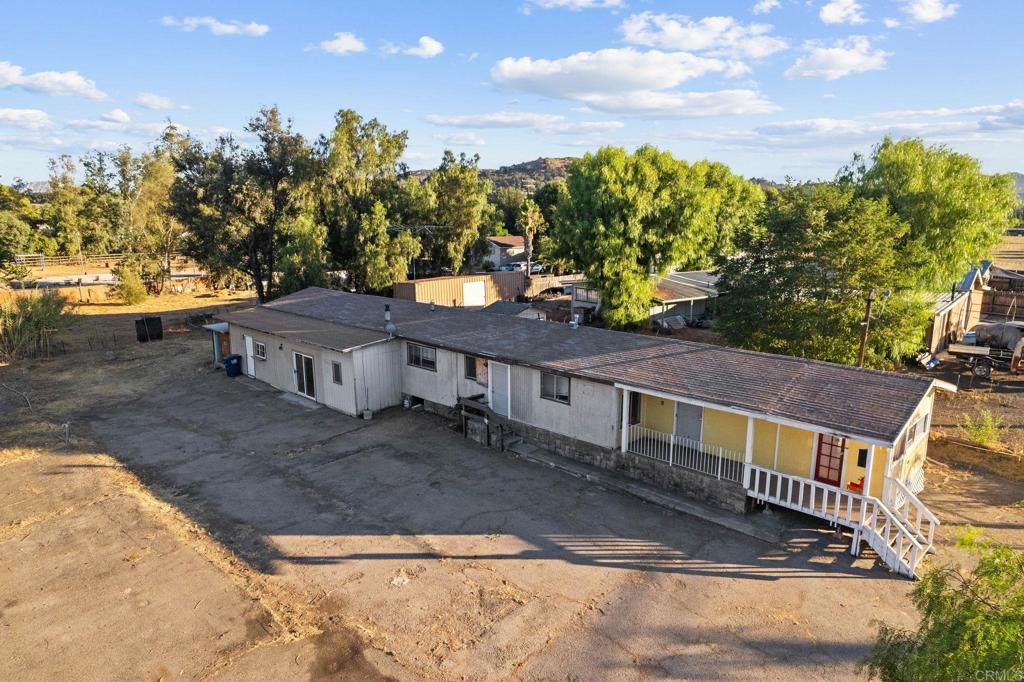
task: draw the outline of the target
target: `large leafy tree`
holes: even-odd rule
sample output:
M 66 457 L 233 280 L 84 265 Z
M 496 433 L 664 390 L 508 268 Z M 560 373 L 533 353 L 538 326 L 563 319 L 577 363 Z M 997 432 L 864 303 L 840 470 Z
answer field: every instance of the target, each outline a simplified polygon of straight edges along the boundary
M 280 273 L 279 290 L 282 295 L 294 292 L 311 286 L 328 287 L 327 247 L 327 232 L 324 226 L 316 223 L 310 211 L 306 211 L 285 221 L 282 227 L 281 236 L 282 245 L 279 260 L 279 269 Z
M 82 218 L 83 196 L 75 182 L 76 167 L 72 158 L 66 154 L 56 159 L 50 159 L 49 164 L 49 199 L 43 215 L 44 220 L 52 229 L 61 252 L 68 255 L 80 253 L 83 245 L 82 226 Z
M 751 349 L 850 364 L 856 363 L 867 296 L 874 292 L 876 298 L 865 362 L 870 366 L 886 366 L 917 349 L 928 313 L 927 300 L 916 291 L 915 273 L 905 267 L 903 246 L 910 227 L 891 212 L 886 200 L 856 197 L 852 189 L 829 184 L 793 186 L 771 194 L 762 214 L 758 230 L 737 233 L 738 254 L 723 261 L 718 288 L 728 296 L 716 319 L 716 329 L 731 343 Z
M 877 677 L 886 682 L 930 682 L 934 680 L 1018 679 L 1024 669 L 1024 553 L 986 540 L 971 530 L 957 543 L 975 554 L 978 563 L 971 572 L 951 566 L 936 567 L 925 574 L 912 592 L 912 599 L 922 617 L 915 631 L 881 624 L 876 646 L 864 663 L 871 678 Z
M 311 150 L 303 136 L 292 129 L 291 121 L 283 121 L 277 107 L 263 109 L 245 128 L 256 140 L 255 147 L 243 149 L 230 137 L 223 137 L 209 150 L 196 140 L 188 140 L 175 155 L 176 178 L 171 193 L 172 215 L 189 228 L 185 251 L 215 271 L 238 270 L 250 276 L 260 302 L 273 298 L 278 256 L 285 224 L 300 213 L 309 202 L 308 182 L 311 171 Z
M 333 131 L 319 139 L 315 152 L 315 188 L 318 221 L 327 227 L 329 248 L 334 261 L 343 269 L 351 268 L 357 257 L 357 244 L 364 217 L 372 213 L 377 202 L 384 206 L 387 220 L 399 223 L 403 221 L 402 210 L 419 213 L 432 202 L 419 191 L 418 181 L 404 182 L 406 170 L 400 160 L 407 146 L 407 132 L 394 132 L 375 119 L 365 120 L 353 110 L 342 110 L 336 113 Z
M 650 146 L 642 146 L 631 155 L 621 148 L 605 147 L 574 162 L 569 169 L 566 196 L 559 201 L 551 233 L 554 243 L 546 248 L 553 258 L 564 258 L 576 264 L 600 288 L 603 318 L 611 327 L 637 325 L 648 317 L 652 290 L 649 275 L 653 271 L 663 273 L 672 266 L 698 259 L 701 246 L 713 237 L 714 214 L 705 192 L 703 173 L 694 171 L 688 164 Z
M 350 274 L 350 285 L 358 291 L 379 291 L 391 286 L 394 282 L 406 280 L 410 261 L 419 255 L 421 247 L 419 241 L 406 231 L 398 231 L 393 234 L 389 233 L 389 223 L 384 205 L 378 201 L 374 205 L 371 211 L 361 217 L 361 225 L 356 238 L 356 256 Z
M 746 179 L 733 174 L 727 166 L 717 162 L 701 161 L 693 165 L 692 171 L 702 177 L 704 198 L 708 204 L 710 224 L 701 231 L 706 237 L 698 251 L 691 260 L 680 265 L 693 269 L 706 269 L 722 258 L 731 255 L 735 250 L 734 242 L 738 233 L 753 229 L 758 214 L 765 201 L 764 193 L 760 186 Z
M 989 256 L 1006 229 L 1013 224 L 1013 210 L 1018 204 L 1011 175 L 985 175 L 976 159 L 943 146 L 928 146 L 920 139 L 894 140 L 887 138 L 876 146 L 868 158 L 855 157 L 852 164 L 839 173 L 839 182 L 855 186 L 858 196 L 886 199 L 894 212 L 910 226 L 902 249 L 914 259 L 905 259 L 905 265 L 916 270 L 919 287 L 930 291 L 943 291 L 959 280 L 970 266 Z
M 529 197 L 523 189 L 507 186 L 494 190 L 491 200 L 501 213 L 501 221 L 505 234 L 517 234 L 517 223 L 523 203 Z
M 448 267 L 454 272 L 458 272 L 462 267 L 469 249 L 478 240 L 482 222 L 491 215 L 487 198 L 490 192 L 490 182 L 480 178 L 478 164 L 479 156 L 468 157 L 463 153 L 457 157 L 449 150 L 445 150 L 440 166 L 427 178 L 427 184 L 435 200 L 434 223 L 442 228 L 431 233 L 424 246 L 437 267 Z

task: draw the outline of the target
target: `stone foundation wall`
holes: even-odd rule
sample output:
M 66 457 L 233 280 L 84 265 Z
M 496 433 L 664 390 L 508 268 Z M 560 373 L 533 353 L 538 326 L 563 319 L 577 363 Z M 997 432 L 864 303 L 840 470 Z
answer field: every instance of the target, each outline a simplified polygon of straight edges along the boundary
M 641 456 L 602 447 L 525 424 L 508 420 L 496 415 L 491 415 L 486 426 L 482 418 L 474 417 L 467 418 L 467 436 L 486 446 L 489 442 L 491 447 L 501 449 L 502 442 L 508 443 L 512 437 L 517 436 L 556 454 L 624 475 L 628 477 L 707 502 L 736 513 L 746 513 L 748 496 L 741 484 L 730 481 L 722 480 L 690 470 L 672 466 Z

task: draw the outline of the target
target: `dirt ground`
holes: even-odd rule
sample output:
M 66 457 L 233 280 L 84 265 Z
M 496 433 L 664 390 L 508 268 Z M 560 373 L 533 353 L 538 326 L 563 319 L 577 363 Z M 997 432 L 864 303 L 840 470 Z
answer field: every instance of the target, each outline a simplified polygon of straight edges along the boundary
M 857 679 L 856 665 L 872 642 L 875 619 L 910 627 L 916 616 L 906 597 L 913 583 L 891 576 L 868 555 L 853 559 L 843 538 L 795 514 L 784 545 L 769 545 L 477 446 L 431 415 L 391 409 L 366 422 L 307 404 L 247 378 L 229 379 L 210 366 L 210 339 L 178 322 L 194 306 L 231 305 L 232 301 L 162 299 L 148 305 L 168 310 L 165 341 L 89 349 L 88 340 L 109 333 L 130 335 L 134 312 L 117 307 L 81 316 L 67 333 L 68 353 L 1 369 L 0 412 L 0 679 L 477 680 Z M 993 488 L 1010 501 L 1003 479 L 941 462 L 956 487 L 929 501 L 944 519 L 943 543 L 962 518 L 997 532 L 1019 532 L 1024 512 L 993 498 Z

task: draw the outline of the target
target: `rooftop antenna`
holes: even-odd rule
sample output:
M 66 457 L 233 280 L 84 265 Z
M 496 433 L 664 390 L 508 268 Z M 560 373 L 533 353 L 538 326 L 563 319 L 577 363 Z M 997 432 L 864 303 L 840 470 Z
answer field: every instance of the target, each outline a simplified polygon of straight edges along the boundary
M 389 338 L 392 338 L 397 330 L 396 326 L 392 323 L 391 318 L 390 304 L 385 304 L 384 308 L 385 330 L 389 335 Z

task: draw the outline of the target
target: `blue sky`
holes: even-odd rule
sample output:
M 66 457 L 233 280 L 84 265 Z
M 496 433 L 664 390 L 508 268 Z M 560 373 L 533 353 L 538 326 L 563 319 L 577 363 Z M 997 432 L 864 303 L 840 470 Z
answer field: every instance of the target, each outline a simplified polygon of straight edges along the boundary
M 238 134 L 260 106 L 276 104 L 310 137 L 329 130 L 335 110 L 348 107 L 411 134 L 406 160 L 413 167 L 435 166 L 444 147 L 480 154 L 483 167 L 494 167 L 544 156 L 575 156 L 609 143 L 630 147 L 649 142 L 690 160 L 708 158 L 724 162 L 741 174 L 779 179 L 828 177 L 857 150 L 865 151 L 884 134 L 921 136 L 978 156 L 988 171 L 1024 170 L 1024 52 L 1020 39 L 1024 8 L 1022 0 L 850 0 L 565 0 L 254 2 L 150 2 L 99 0 L 87 3 L 16 3 L 5 8 L 0 34 L 0 181 L 45 179 L 47 158 L 126 144 L 144 149 L 169 118 L 205 140 L 228 131 Z

